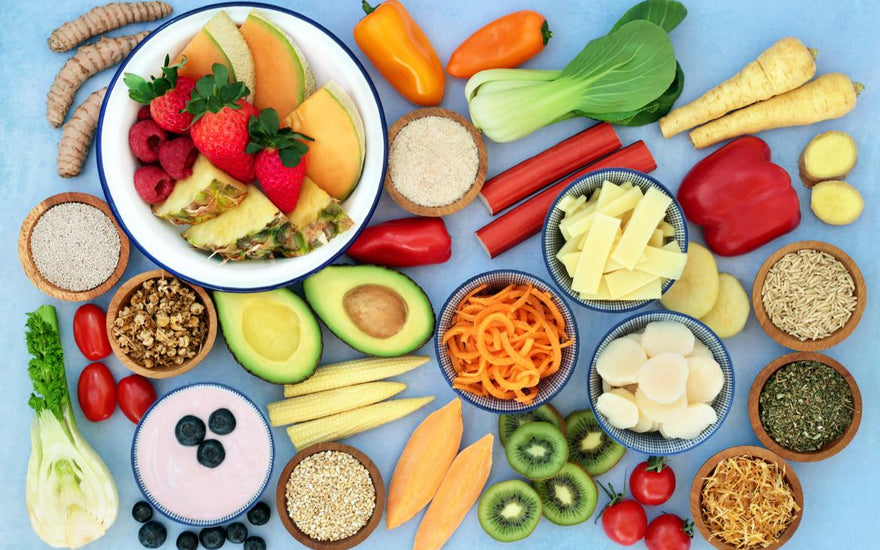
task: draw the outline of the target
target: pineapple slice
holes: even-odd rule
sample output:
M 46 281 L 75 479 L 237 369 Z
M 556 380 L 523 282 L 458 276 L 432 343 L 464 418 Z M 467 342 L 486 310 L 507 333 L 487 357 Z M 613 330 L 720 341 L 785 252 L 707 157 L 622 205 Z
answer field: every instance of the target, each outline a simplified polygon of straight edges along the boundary
M 247 185 L 241 183 L 210 163 L 206 157 L 199 155 L 192 167 L 192 176 L 177 182 L 172 193 L 164 202 L 153 207 L 153 213 L 158 216 L 178 225 L 197 224 L 207 221 L 235 207 L 245 199 L 248 191 Z
M 192 226 L 183 233 L 184 238 L 194 247 L 210 251 L 228 260 L 254 259 L 272 256 L 279 246 L 278 234 L 284 232 L 289 224 L 288 220 L 261 191 L 254 186 L 249 186 L 246 198 L 236 207 L 208 221 Z
M 338 235 L 351 227 L 354 223 L 335 199 L 309 179 L 305 177 L 301 190 L 300 196 L 295 209 L 288 215 L 289 225 L 279 236 L 282 254 L 289 257 L 302 256 L 327 243 Z

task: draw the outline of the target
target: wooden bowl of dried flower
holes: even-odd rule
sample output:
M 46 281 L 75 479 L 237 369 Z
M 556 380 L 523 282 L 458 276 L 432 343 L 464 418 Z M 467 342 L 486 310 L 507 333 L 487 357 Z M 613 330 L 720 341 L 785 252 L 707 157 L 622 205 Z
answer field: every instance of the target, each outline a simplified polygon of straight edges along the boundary
M 155 379 L 168 378 L 188 372 L 201 362 L 209 353 L 216 339 L 218 320 L 216 310 L 209 294 L 203 288 L 178 278 L 161 269 L 142 273 L 133 277 L 119 287 L 113 296 L 107 309 L 106 326 L 112 350 L 121 363 L 136 374 Z M 180 364 L 148 367 L 132 356 L 128 349 L 119 343 L 114 335 L 114 326 L 119 315 L 131 302 L 132 297 L 147 280 L 160 279 L 178 279 L 182 287 L 186 287 L 194 292 L 198 303 L 203 304 L 206 325 L 202 343 L 194 355 Z M 137 345 L 144 346 L 141 341 Z
M 763 445 L 777 454 L 788 460 L 803 462 L 821 461 L 838 453 L 850 443 L 858 430 L 862 414 L 862 400 L 859 388 L 852 374 L 841 364 L 832 358 L 822 354 L 810 352 L 796 352 L 779 357 L 762 369 L 756 377 L 749 393 L 748 404 L 749 420 L 755 433 Z M 798 361 L 818 362 L 835 370 L 843 379 L 849 388 L 852 398 L 852 415 L 849 425 L 841 435 L 812 452 L 798 452 L 781 445 L 767 432 L 761 419 L 760 398 L 765 385 L 772 375 L 784 367 Z
M 283 470 L 279 478 L 276 493 L 276 507 L 282 523 L 289 533 L 299 542 L 305 546 L 317 550 L 345 550 L 356 546 L 368 538 L 380 521 L 384 511 L 386 495 L 384 482 L 378 469 L 369 457 L 356 448 L 340 443 L 331 442 L 315 444 L 300 451 L 290 460 Z M 326 451 L 333 451 L 348 454 L 357 460 L 367 471 L 373 486 L 375 496 L 374 507 L 371 515 L 367 521 L 356 533 L 345 538 L 333 541 L 328 540 L 324 541 L 313 539 L 301 529 L 292 518 L 288 506 L 287 485 L 296 467 L 305 459 L 311 456 Z
M 764 262 L 755 278 L 752 291 L 752 303 L 756 318 L 766 333 L 779 344 L 798 351 L 820 351 L 838 344 L 850 335 L 859 323 L 866 306 L 866 284 L 861 271 L 853 259 L 841 249 L 823 241 L 800 241 L 785 246 L 776 251 Z M 794 301 L 786 310 L 805 304 L 812 300 L 820 300 L 826 297 L 817 290 L 797 294 L 784 286 L 783 280 L 795 277 L 805 269 L 811 269 L 818 276 L 829 271 L 819 271 L 821 262 L 810 256 L 799 258 L 784 270 L 785 276 L 768 277 L 772 269 L 784 256 L 802 251 L 815 251 L 828 254 L 844 267 L 852 281 L 851 295 L 856 301 L 844 323 L 829 321 L 830 326 L 810 328 L 802 317 L 787 318 L 787 322 L 793 330 L 802 331 L 801 338 L 774 324 L 773 315 L 765 305 L 765 297 L 771 306 L 774 299 L 780 300 L 786 295 Z M 836 304 L 838 318 L 842 320 L 847 314 L 839 310 L 844 306 Z M 827 312 L 817 311 L 819 319 L 828 317 Z M 765 288 L 769 280 L 774 280 L 775 288 Z M 839 290 L 844 296 L 838 300 L 848 300 L 847 291 Z M 834 291 L 834 287 L 828 285 L 825 292 Z M 809 330 L 815 330 L 815 334 L 805 334 Z
M 717 536 L 704 515 L 703 500 L 703 490 L 707 479 L 714 474 L 719 464 L 726 459 L 737 457 L 747 457 L 761 460 L 778 468 L 796 506 L 797 511 L 785 530 L 777 535 L 775 542 L 766 546 L 746 546 L 744 550 L 775 550 L 781 547 L 793 536 L 801 521 L 804 507 L 804 499 L 802 487 L 796 473 L 780 456 L 765 448 L 756 446 L 736 446 L 724 450 L 710 457 L 697 472 L 692 483 L 690 494 L 690 509 L 695 527 L 711 545 L 719 550 L 743 550 L 743 548 L 729 544 Z M 752 491 L 734 490 L 732 494 L 748 494 Z
M 410 213 L 422 216 L 438 217 L 448 215 L 463 209 L 477 197 L 486 179 L 488 164 L 486 147 L 480 132 L 466 119 L 454 111 L 436 107 L 415 110 L 397 120 L 389 131 L 389 146 L 388 165 L 385 178 L 385 189 L 395 202 Z M 404 192 L 395 183 L 393 175 L 401 168 L 395 164 L 398 157 L 395 141 L 403 129 L 413 122 L 432 117 L 446 120 L 442 124 L 449 126 L 448 120 L 464 128 L 476 148 L 476 163 L 473 180 L 464 182 L 467 187 L 453 197 L 440 196 L 450 186 L 448 181 L 433 181 L 433 188 L 424 192 L 442 193 L 425 200 L 432 204 L 422 204 L 406 193 L 413 194 L 416 189 Z M 426 162 L 433 166 L 435 160 L 441 160 L 448 147 L 442 146 L 438 140 L 430 149 L 430 157 Z M 418 151 L 406 153 L 400 152 L 400 158 L 416 164 L 413 168 L 423 167 L 418 160 Z M 446 166 L 464 170 L 462 163 L 464 155 L 453 154 Z M 435 140 L 447 139 L 442 130 L 431 133 Z M 429 153 L 426 143 L 424 147 L 417 147 L 423 153 Z M 407 178 L 416 181 L 418 175 L 411 175 Z

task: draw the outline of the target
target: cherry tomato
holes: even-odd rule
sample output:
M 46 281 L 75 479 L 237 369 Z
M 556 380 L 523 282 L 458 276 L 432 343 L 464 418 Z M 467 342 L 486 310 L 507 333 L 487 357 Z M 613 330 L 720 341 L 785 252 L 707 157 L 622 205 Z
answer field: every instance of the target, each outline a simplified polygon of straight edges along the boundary
M 88 303 L 79 307 L 75 313 L 73 323 L 73 331 L 76 344 L 85 357 L 93 361 L 107 357 L 112 351 L 107 333 L 105 312 L 97 305 Z
M 645 536 L 645 542 L 648 550 L 689 550 L 693 533 L 693 523 L 689 520 L 683 520 L 676 515 L 667 513 L 659 516 L 652 521 L 647 528 Z
M 631 499 L 623 499 L 623 495 L 614 491 L 613 487 L 609 484 L 607 488 L 599 483 L 603 490 L 611 500 L 606 505 L 601 514 L 603 528 L 608 538 L 617 543 L 626 546 L 634 544 L 644 537 L 647 526 L 647 517 L 642 505 Z
M 97 422 L 105 420 L 113 414 L 116 406 L 116 385 L 112 374 L 106 366 L 100 363 L 92 363 L 83 369 L 79 377 L 77 390 L 79 405 L 87 419 L 93 422 Z
M 675 490 L 676 480 L 674 473 L 661 457 L 651 456 L 648 460 L 637 465 L 630 477 L 630 489 L 633 496 L 637 501 L 645 505 L 659 505 L 669 500 Z
M 133 423 L 138 423 L 145 412 L 157 400 L 157 395 L 150 381 L 139 375 L 131 375 L 120 380 L 117 389 L 118 402 L 121 410 Z

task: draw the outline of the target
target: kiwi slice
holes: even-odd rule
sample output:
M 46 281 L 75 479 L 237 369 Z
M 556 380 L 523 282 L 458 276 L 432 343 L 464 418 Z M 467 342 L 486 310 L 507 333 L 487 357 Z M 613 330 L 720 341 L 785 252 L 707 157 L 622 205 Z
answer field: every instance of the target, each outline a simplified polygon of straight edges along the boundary
M 567 461 L 569 450 L 565 437 L 560 430 L 551 424 L 543 422 L 531 422 L 523 425 L 516 429 L 509 439 L 505 450 L 507 459 L 511 467 L 518 473 L 532 480 L 545 479 L 555 475 L 564 465 Z
M 545 404 L 533 410 L 521 413 L 504 415 L 499 415 L 499 436 L 502 446 L 505 446 L 511 434 L 521 425 L 531 422 L 545 422 L 555 425 L 564 435 L 566 430 L 565 426 L 565 422 L 562 416 L 555 408 L 548 404 Z
M 610 438 L 603 430 L 591 411 L 582 410 L 573 412 L 566 419 L 568 448 L 569 446 L 569 460 L 582 468 L 592 476 L 599 475 L 606 472 L 619 462 L 625 452 L 625 448 Z
M 542 513 L 542 505 L 538 493 L 526 483 L 520 480 L 511 480 L 492 485 L 485 491 L 480 499 L 478 507 L 478 519 L 485 532 L 494 539 L 503 542 L 511 542 L 521 540 L 531 534 L 538 524 Z
M 587 520 L 594 512 L 597 503 L 598 491 L 593 478 L 580 467 L 572 463 L 567 463 L 558 473 L 549 479 L 533 482 L 534 487 L 541 500 L 544 516 L 553 523 L 566 526 L 579 524 Z

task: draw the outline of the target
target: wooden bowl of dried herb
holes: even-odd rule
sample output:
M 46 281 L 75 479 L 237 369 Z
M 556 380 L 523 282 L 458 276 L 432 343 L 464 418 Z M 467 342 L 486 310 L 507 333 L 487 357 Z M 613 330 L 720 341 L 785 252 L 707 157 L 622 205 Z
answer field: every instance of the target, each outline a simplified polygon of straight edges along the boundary
M 856 380 L 845 367 L 831 357 L 811 352 L 796 352 L 779 357 L 766 366 L 755 378 L 749 394 L 748 407 L 750 423 L 759 440 L 769 449 L 789 460 L 804 462 L 820 461 L 839 453 L 854 437 L 858 430 L 862 414 L 862 399 Z

